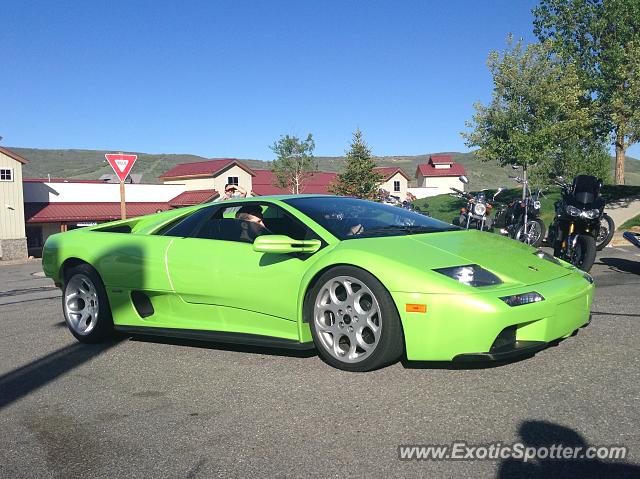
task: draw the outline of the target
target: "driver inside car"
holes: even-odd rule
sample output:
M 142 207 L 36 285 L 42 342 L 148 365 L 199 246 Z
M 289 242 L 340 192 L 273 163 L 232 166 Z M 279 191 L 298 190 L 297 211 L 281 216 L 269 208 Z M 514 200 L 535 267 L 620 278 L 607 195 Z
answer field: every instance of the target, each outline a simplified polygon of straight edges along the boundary
M 247 242 L 253 242 L 256 237 L 267 234 L 271 234 L 270 230 L 265 226 L 262 208 L 257 205 L 248 205 L 240 208 L 235 215 L 236 220 L 241 220 L 242 233 L 241 234 L 240 239 Z

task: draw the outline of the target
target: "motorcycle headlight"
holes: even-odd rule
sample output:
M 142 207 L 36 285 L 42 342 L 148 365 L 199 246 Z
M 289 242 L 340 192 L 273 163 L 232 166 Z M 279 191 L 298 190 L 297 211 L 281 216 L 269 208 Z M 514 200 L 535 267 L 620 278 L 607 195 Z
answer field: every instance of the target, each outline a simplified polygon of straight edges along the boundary
M 533 203 L 534 209 L 540 209 L 541 207 L 541 202 L 539 201 L 534 201 Z
M 468 286 L 477 287 L 496 285 L 503 283 L 497 276 L 490 272 L 475 264 L 470 265 L 433 269 L 437 272 Z
M 567 205 L 566 210 L 567 213 L 571 216 L 577 217 L 580 216 L 581 212 L 581 210 L 571 205 Z
M 549 254 L 542 250 L 537 250 L 534 254 L 538 257 L 558 265 L 562 265 L 562 263 L 555 257 Z
M 585 217 L 589 219 L 593 219 L 599 216 L 599 210 L 597 209 L 592 209 L 594 210 L 590 210 L 582 212 L 581 216 Z
M 486 211 L 486 207 L 485 204 L 481 203 L 476 203 L 474 209 L 474 213 L 480 215 L 484 215 Z

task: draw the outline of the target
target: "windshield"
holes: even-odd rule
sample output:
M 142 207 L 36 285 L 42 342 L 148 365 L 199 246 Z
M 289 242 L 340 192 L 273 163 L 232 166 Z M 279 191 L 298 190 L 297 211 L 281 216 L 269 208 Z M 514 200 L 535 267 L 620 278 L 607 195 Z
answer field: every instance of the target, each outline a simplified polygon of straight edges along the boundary
M 294 207 L 315 221 L 341 240 L 399 235 L 404 235 L 458 230 L 459 228 L 416 212 L 396 206 L 369 201 L 345 197 L 307 197 L 287 199 L 283 201 Z

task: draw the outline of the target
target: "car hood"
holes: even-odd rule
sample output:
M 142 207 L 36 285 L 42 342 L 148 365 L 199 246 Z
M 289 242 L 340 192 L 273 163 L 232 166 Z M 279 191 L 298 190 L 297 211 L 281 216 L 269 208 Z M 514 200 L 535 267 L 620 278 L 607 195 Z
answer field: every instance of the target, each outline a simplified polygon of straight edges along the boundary
M 531 285 L 552 280 L 572 273 L 571 269 L 540 258 L 534 254 L 536 249 L 517 241 L 494 234 L 472 230 L 458 230 L 446 232 L 375 238 L 366 238 L 343 241 L 341 246 L 360 249 L 384 258 L 396 264 L 400 263 L 407 268 L 401 268 L 403 274 L 429 271 L 438 268 L 476 264 L 497 275 L 504 283 L 494 289 L 501 289 L 524 285 Z

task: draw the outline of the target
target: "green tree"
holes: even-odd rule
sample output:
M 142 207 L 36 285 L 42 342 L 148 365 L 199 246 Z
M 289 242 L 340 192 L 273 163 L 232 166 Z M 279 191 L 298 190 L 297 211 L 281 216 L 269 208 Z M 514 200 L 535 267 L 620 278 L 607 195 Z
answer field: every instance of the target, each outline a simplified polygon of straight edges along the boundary
M 462 134 L 468 147 L 480 147 L 475 153 L 484 161 L 496 160 L 502 166 L 510 164 L 525 165 L 533 172 L 549 166 L 548 157 L 556 157 L 572 142 L 578 142 L 581 138 L 591 135 L 591 117 L 589 109 L 584 100 L 585 94 L 579 83 L 575 66 L 563 62 L 552 55 L 549 43 L 528 45 L 524 48 L 521 40 L 514 45 L 509 38 L 508 47 L 503 53 L 491 52 L 487 63 L 493 77 L 494 85 L 491 102 L 486 106 L 478 103 L 474 105 L 476 111 L 471 121 L 465 124 L 473 130 Z M 538 171 L 538 175 L 544 176 L 544 171 Z
M 352 142 L 349 149 L 346 154 L 343 170 L 338 176 L 335 184 L 331 185 L 330 191 L 336 194 L 367 199 L 376 199 L 379 186 L 383 179 L 382 175 L 374 170 L 375 164 L 371 154 L 371 150 L 364 141 L 362 133 L 358 128 L 353 134 Z
M 541 0 L 540 5 L 534 9 L 534 32 L 542 42 L 550 39 L 557 54 L 565 60 L 577 65 L 581 82 L 588 91 L 588 98 L 592 101 L 598 134 L 603 140 L 608 137 L 613 139 L 616 154 L 615 171 L 615 184 L 624 184 L 625 157 L 627 148 L 640 140 L 640 0 Z
M 606 182 L 610 181 L 611 159 L 606 143 L 592 138 L 584 138 L 576 139 L 566 142 L 561 149 L 544 159 L 533 172 L 532 179 L 536 184 L 548 184 L 550 179 L 555 176 L 563 176 L 569 179 L 581 174 L 593 175 Z
M 303 193 L 306 182 L 309 178 L 317 169 L 317 163 L 313 155 L 315 144 L 312 137 L 309 133 L 305 141 L 295 136 L 289 135 L 281 136 L 270 148 L 275 153 L 277 158 L 272 162 L 271 168 L 275 177 L 275 185 L 282 188 L 285 188 L 295 194 Z

